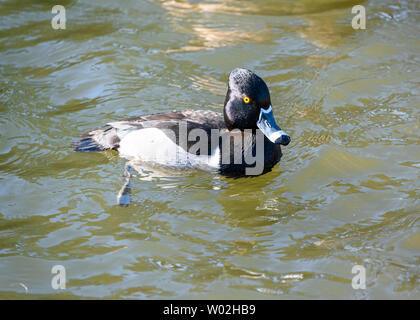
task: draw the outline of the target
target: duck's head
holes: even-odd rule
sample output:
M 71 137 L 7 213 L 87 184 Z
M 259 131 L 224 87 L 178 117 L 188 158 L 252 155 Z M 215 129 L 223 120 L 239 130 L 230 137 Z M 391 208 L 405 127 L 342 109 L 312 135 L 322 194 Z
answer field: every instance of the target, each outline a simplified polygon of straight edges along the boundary
M 228 89 L 224 105 L 224 118 L 226 126 L 228 130 L 238 129 L 242 130 L 247 129 L 260 129 L 269 140 L 276 144 L 289 145 L 290 138 L 277 124 L 272 111 L 270 95 L 268 88 L 264 81 L 254 73 L 246 69 L 236 68 L 229 75 Z

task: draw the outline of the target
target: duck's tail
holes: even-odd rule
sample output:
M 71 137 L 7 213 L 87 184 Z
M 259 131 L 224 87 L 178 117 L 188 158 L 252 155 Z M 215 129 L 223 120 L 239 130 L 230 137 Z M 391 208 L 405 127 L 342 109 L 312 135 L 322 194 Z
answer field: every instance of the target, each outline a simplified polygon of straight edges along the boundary
M 71 143 L 72 146 L 75 151 L 82 152 L 95 152 L 118 148 L 120 140 L 116 132 L 116 128 L 110 127 L 103 129 L 99 129 L 82 134 L 80 139 Z

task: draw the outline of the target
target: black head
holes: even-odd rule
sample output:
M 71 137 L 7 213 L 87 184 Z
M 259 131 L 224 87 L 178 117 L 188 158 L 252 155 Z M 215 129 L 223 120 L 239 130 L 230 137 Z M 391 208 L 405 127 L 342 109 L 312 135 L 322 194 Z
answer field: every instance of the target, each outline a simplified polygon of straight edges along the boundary
M 267 109 L 271 105 L 270 94 L 267 86 L 262 79 L 252 72 L 246 69 L 236 68 L 229 75 L 228 90 L 226 96 L 224 107 L 224 117 L 226 125 L 229 130 L 238 129 L 242 130 L 247 129 L 257 129 L 257 121 L 258 121 L 261 108 Z
M 279 143 L 287 146 L 291 138 L 279 128 L 274 118 L 271 108 L 271 101 L 268 87 L 262 79 L 254 73 L 246 69 L 236 68 L 229 75 L 228 89 L 224 105 L 224 118 L 226 126 L 228 130 L 238 129 L 242 130 L 247 129 L 255 129 L 259 128 L 273 143 Z

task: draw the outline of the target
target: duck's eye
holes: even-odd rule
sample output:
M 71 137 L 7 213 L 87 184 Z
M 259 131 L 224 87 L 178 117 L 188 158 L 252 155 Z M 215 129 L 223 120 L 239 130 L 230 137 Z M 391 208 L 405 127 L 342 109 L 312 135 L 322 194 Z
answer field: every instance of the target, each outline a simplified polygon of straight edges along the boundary
M 242 100 L 247 104 L 250 102 L 250 98 L 248 97 L 246 97 Z

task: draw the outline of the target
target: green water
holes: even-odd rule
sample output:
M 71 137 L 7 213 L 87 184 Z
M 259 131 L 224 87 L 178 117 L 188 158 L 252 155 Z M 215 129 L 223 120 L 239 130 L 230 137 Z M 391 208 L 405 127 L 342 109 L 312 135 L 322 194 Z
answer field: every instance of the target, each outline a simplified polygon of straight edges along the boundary
M 2 1 L 0 10 L 0 298 L 152 298 L 156 299 L 203 298 L 280 299 L 289 298 L 390 299 L 420 299 L 420 182 L 420 40 L 420 3 L 416 1 L 306 1 L 167 1 L 59 1 L 66 9 L 66 30 L 54 30 L 51 25 L 53 1 Z M 69 146 L 78 134 L 114 120 L 141 114 L 193 108 L 222 111 L 228 72 L 237 66 L 252 69 L 268 83 L 278 124 L 293 138 L 291 144 L 283 149 L 283 161 L 268 174 L 253 178 L 231 179 L 199 171 L 134 176 L 132 180 L 132 204 L 126 208 L 115 205 L 125 162 L 115 153 L 74 153 Z M 353 30 L 351 7 L 363 3 L 367 14 L 366 30 Z M 66 270 L 66 290 L 56 290 L 51 287 L 53 265 L 63 265 Z M 366 270 L 366 289 L 352 289 L 352 266 L 361 264 Z

